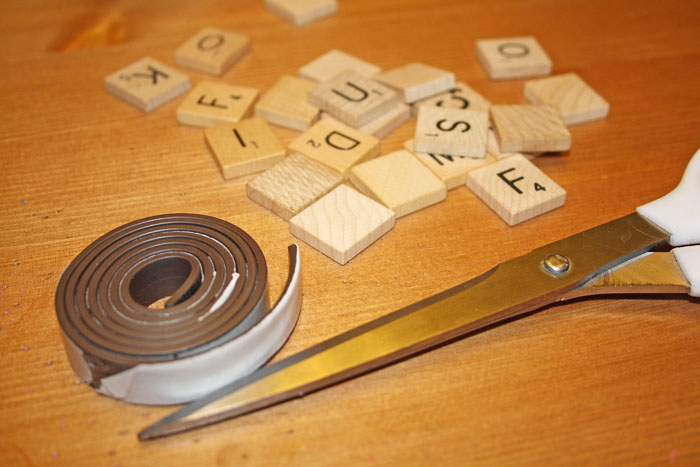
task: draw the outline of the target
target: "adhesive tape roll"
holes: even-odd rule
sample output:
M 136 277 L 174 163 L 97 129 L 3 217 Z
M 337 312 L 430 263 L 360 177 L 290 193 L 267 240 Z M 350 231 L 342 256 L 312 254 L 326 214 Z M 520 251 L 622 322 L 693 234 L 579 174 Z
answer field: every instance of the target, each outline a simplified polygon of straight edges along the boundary
M 77 374 L 100 392 L 129 402 L 149 404 L 175 404 L 193 400 L 253 371 L 267 361 L 284 343 L 295 325 L 301 306 L 299 253 L 296 245 L 289 246 L 290 266 L 287 284 L 278 302 L 271 310 L 268 305 L 267 267 L 261 250 L 255 241 L 240 228 L 217 218 L 192 214 L 170 214 L 137 220 L 105 234 L 80 253 L 64 271 L 58 283 L 55 300 L 57 316 L 70 362 Z M 151 304 L 168 297 L 162 309 L 148 308 Z

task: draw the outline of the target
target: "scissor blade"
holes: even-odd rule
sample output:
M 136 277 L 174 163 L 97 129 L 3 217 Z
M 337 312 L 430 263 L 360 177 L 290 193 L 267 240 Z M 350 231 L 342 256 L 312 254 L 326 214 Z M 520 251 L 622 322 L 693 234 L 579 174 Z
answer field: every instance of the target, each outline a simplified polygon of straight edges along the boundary
M 540 248 L 502 264 L 477 278 L 370 322 L 261 369 L 192 403 L 142 431 L 138 437 L 143 440 L 157 438 L 241 415 L 303 395 L 389 364 L 429 348 L 497 322 L 543 306 L 554 301 L 583 284 L 601 271 L 628 260 L 666 241 L 669 235 L 636 214 L 632 214 Z M 562 274 L 551 274 L 543 265 L 544 259 L 554 254 L 563 255 L 569 260 L 570 268 Z

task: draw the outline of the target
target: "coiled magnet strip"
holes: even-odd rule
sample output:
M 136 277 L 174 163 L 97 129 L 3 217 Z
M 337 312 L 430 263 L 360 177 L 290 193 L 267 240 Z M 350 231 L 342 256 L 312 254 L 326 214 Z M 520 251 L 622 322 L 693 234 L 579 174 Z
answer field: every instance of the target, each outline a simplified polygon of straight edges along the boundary
M 130 402 L 156 404 L 180 403 L 194 399 L 252 371 L 269 359 L 287 339 L 296 322 L 301 304 L 298 251 L 295 245 L 289 246 L 290 274 L 284 292 L 271 311 L 268 306 L 267 269 L 263 254 L 257 243 L 241 229 L 225 221 L 207 216 L 191 214 L 171 214 L 141 219 L 117 228 L 92 243 L 71 262 L 59 280 L 55 300 L 56 311 L 71 365 L 80 377 L 101 392 Z M 148 308 L 151 304 L 169 296 L 162 309 Z

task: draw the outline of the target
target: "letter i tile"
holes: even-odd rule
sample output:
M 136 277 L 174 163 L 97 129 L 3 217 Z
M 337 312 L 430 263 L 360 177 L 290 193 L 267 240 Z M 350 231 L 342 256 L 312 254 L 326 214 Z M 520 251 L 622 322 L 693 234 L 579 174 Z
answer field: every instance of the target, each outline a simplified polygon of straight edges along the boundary
M 327 166 L 347 177 L 350 170 L 354 165 L 377 156 L 380 149 L 379 139 L 353 128 L 352 128 L 333 118 L 323 118 L 289 144 L 288 148 L 291 154 L 302 154 Z
M 565 203 L 566 191 L 557 184 L 523 156 L 519 154 L 502 159 L 495 163 L 472 171 L 468 173 L 466 185 L 507 223 L 511 226 L 561 206 Z

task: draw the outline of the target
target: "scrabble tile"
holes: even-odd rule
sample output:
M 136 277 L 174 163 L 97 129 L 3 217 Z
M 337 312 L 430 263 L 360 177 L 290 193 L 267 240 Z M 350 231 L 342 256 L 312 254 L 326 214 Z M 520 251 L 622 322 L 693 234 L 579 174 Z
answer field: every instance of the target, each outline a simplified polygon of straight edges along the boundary
M 443 182 L 448 190 L 465 185 L 467 176 L 470 171 L 486 165 L 495 162 L 496 158 L 489 154 L 483 158 L 474 158 L 463 156 L 455 156 L 442 154 L 414 152 L 414 140 L 409 140 L 403 143 L 404 148 L 414 154 L 414 156 Z
M 382 115 L 394 107 L 398 100 L 397 95 L 393 90 L 351 70 L 347 70 L 333 78 L 317 85 L 308 92 L 309 102 L 339 120 L 355 128 L 368 123 Z
M 219 167 L 225 180 L 265 170 L 281 160 L 285 156 L 286 152 L 264 119 L 258 117 L 231 124 L 225 124 L 204 130 L 205 140 Z
M 190 89 L 190 81 L 187 76 L 149 57 L 144 57 L 138 61 L 110 75 L 105 78 L 105 87 L 108 92 L 140 109 L 145 112 L 149 112 L 171 100 Z
M 255 106 L 255 116 L 263 117 L 270 123 L 300 131 L 304 131 L 319 118 L 319 109 L 308 102 L 308 91 L 316 85 L 315 82 L 287 75 L 283 75 L 276 84 L 261 97 Z
M 357 129 L 365 133 L 370 134 L 378 138 L 382 139 L 409 119 L 410 115 L 410 107 L 402 102 L 397 102 L 394 107 L 387 112 Z
M 454 87 L 455 83 L 455 77 L 453 73 L 420 63 L 413 63 L 379 74 L 374 78 L 379 82 L 388 86 L 394 89 L 399 93 L 399 97 L 406 103 L 412 103 L 422 99 L 442 93 Z
M 338 8 L 337 0 L 265 0 L 265 5 L 269 10 L 297 26 L 300 26 L 335 13 Z
M 504 152 L 537 152 L 564 151 L 571 149 L 571 135 L 557 110 L 549 106 L 541 105 L 499 105 L 491 107 L 491 117 L 500 150 Z
M 569 73 L 545 78 L 527 81 L 524 87 L 524 95 L 532 104 L 545 104 L 556 108 L 561 114 L 565 124 L 571 125 L 588 121 L 605 118 L 609 111 L 609 103 L 605 100 L 575 73 Z
M 416 151 L 422 152 L 457 155 L 472 157 L 485 157 L 486 153 L 488 122 L 488 114 L 484 112 L 429 106 L 420 108 L 416 125 L 414 142 Z
M 291 154 L 280 162 L 258 175 L 247 183 L 247 193 L 249 198 L 287 221 L 318 199 L 343 182 L 343 176 L 323 165 L 300 154 Z
M 234 86 L 207 81 L 198 83 L 177 108 L 177 120 L 182 124 L 200 127 L 210 127 L 226 123 L 237 122 L 249 116 L 252 112 L 254 102 L 258 95 L 258 90 L 242 86 Z
M 461 82 L 457 82 L 454 87 L 444 93 L 415 102 L 412 106 L 412 115 L 417 116 L 418 110 L 423 105 L 466 110 L 472 110 L 488 112 L 492 104 L 480 94 L 465 83 Z
M 380 202 L 392 210 L 398 218 L 444 200 L 446 196 L 446 188 L 444 183 L 422 164 L 408 150 L 399 150 L 358 165 L 351 170 L 350 180 L 362 193 Z
M 566 197 L 566 192 L 558 185 L 522 155 L 516 155 L 501 160 L 495 163 L 470 172 L 467 177 L 467 186 L 506 222 L 512 226 L 563 205 Z
M 552 67 L 552 62 L 537 40 L 531 36 L 517 37 L 477 40 L 476 45 L 476 54 L 478 59 L 491 79 L 508 79 L 547 75 L 551 73 Z
M 214 75 L 221 75 L 250 50 L 250 39 L 243 35 L 211 27 L 206 27 L 190 38 L 175 51 L 175 62 L 179 65 L 201 72 Z
M 299 69 L 299 76 L 303 78 L 320 82 L 326 81 L 347 70 L 351 70 L 359 74 L 370 78 L 381 72 L 381 68 L 375 65 L 336 49 L 333 49 L 307 64 L 303 66 Z
M 496 159 L 501 159 L 512 156 L 517 154 L 521 154 L 530 160 L 537 156 L 542 154 L 541 152 L 537 153 L 517 153 L 513 152 L 507 153 L 501 151 L 498 145 L 498 142 L 494 131 L 492 127 L 489 127 L 488 134 L 487 155 L 491 155 Z
M 327 166 L 346 176 L 354 165 L 378 155 L 380 148 L 379 139 L 350 127 L 332 118 L 323 118 L 289 144 L 288 148 L 290 152 L 302 154 Z
M 295 236 L 342 265 L 346 263 L 394 227 L 395 217 L 394 212 L 353 189 L 345 185 L 341 185 L 290 219 L 290 231 Z

